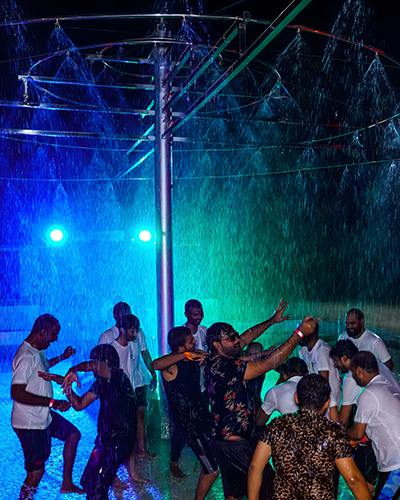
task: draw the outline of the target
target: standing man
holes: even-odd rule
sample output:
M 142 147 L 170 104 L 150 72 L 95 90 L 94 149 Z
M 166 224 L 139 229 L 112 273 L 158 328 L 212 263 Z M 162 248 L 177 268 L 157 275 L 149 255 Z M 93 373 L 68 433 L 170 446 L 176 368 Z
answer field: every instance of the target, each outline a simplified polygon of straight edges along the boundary
M 390 354 L 382 338 L 373 332 L 365 328 L 364 323 L 365 323 L 364 314 L 360 309 L 353 308 L 348 311 L 346 318 L 346 331 L 342 332 L 337 340 L 344 340 L 349 338 L 356 346 L 359 350 L 372 352 L 376 358 L 387 366 L 392 371 L 394 367 L 393 362 Z
M 400 488 L 400 396 L 394 395 L 390 390 L 387 383 L 380 373 L 376 357 L 371 352 L 361 351 L 352 358 L 351 365 L 352 375 L 359 386 L 366 388 L 360 395 L 357 402 L 357 410 L 353 425 L 348 431 L 349 438 L 360 441 L 365 435 L 371 440 L 378 466 L 379 473 L 374 498 L 384 499 L 399 498 Z
M 170 329 L 168 335 L 168 343 L 172 352 L 155 360 L 153 364 L 157 370 L 161 370 L 163 383 L 172 417 L 184 434 L 185 440 L 194 453 L 201 466 L 201 472 L 199 477 L 194 500 L 204 500 L 218 475 L 218 471 L 211 434 L 211 418 L 208 407 L 201 395 L 200 388 L 200 370 L 199 361 L 204 360 L 207 352 L 194 350 L 194 337 L 189 328 L 183 326 Z
M 262 474 L 271 456 L 275 467 L 275 474 L 273 500 L 299 499 L 304 500 L 318 499 L 335 500 L 335 476 L 337 468 L 344 478 L 357 500 L 370 500 L 371 496 L 365 481 L 353 460 L 350 442 L 340 425 L 324 417 L 329 405 L 329 396 L 331 391 L 328 381 L 320 375 L 310 374 L 303 377 L 297 384 L 296 401 L 300 409 L 298 413 L 283 416 L 276 419 L 267 426 L 263 436 L 257 446 L 249 468 L 248 483 L 248 500 L 256 500 L 260 498 Z
M 308 372 L 318 374 L 324 377 L 329 382 L 331 389 L 330 402 L 330 406 L 328 414 L 330 419 L 335 421 L 339 421 L 338 409 L 340 402 L 340 377 L 338 371 L 335 366 L 333 361 L 330 356 L 330 352 L 331 348 L 329 344 L 323 340 L 319 338 L 319 324 L 313 334 L 307 337 L 301 344 L 303 345 L 299 352 L 300 358 L 306 362 L 308 368 Z
M 279 366 L 289 355 L 305 335 L 309 335 L 315 330 L 317 322 L 312 317 L 305 318 L 300 326 L 286 342 L 273 351 L 270 356 L 256 361 L 248 362 L 240 359 L 244 347 L 257 338 L 269 327 L 289 318 L 283 315 L 288 304 L 281 300 L 276 311 L 271 318 L 250 328 L 240 335 L 234 329 L 229 323 L 214 323 L 207 331 L 207 341 L 210 351 L 210 357 L 207 361 L 205 370 L 206 380 L 214 424 L 215 448 L 218 465 L 220 469 L 225 497 L 231 499 L 240 498 L 246 494 L 247 488 L 247 472 L 255 446 L 250 440 L 253 432 L 255 416 L 249 407 L 247 382 Z M 271 469 L 265 473 L 265 480 L 271 482 Z
M 147 451 L 146 446 L 145 423 L 145 410 L 147 406 L 147 385 L 152 392 L 157 388 L 157 380 L 156 373 L 152 366 L 152 359 L 148 349 L 143 330 L 139 327 L 135 341 L 130 343 L 130 355 L 132 360 L 131 367 L 131 382 L 136 394 L 137 414 L 137 456 L 145 458 L 154 458 L 154 456 Z M 131 307 L 125 302 L 118 302 L 113 309 L 113 314 L 116 324 L 102 334 L 99 339 L 99 344 L 112 343 L 119 335 L 118 324 L 126 314 L 131 314 Z M 145 365 L 143 368 L 143 361 Z
M 60 328 L 59 321 L 53 316 L 49 314 L 43 314 L 36 319 L 28 336 L 18 349 L 13 359 L 12 370 L 11 396 L 13 400 L 12 417 L 12 426 L 20 441 L 24 453 L 25 467 L 27 474 L 20 491 L 20 499 L 32 498 L 44 474 L 45 464 L 51 452 L 51 441 L 53 437 L 64 441 L 63 460 L 64 458 L 63 479 L 61 487 L 61 493 L 83 493 L 82 489 L 73 484 L 72 472 L 79 440 L 81 435 L 78 429 L 54 410 L 66 411 L 71 407 L 67 400 L 55 400 L 50 379 L 44 379 L 38 372 L 48 373 L 48 367 L 70 356 L 75 352 L 72 347 L 68 347 L 61 356 L 48 360 L 44 352 L 53 342 L 57 341 Z
M 119 367 L 119 358 L 115 348 L 107 344 L 101 344 L 93 348 L 90 354 L 90 361 L 84 361 L 69 370 L 63 383 L 64 390 L 73 408 L 78 411 L 83 410 L 97 399 L 100 399 L 100 408 L 97 425 L 97 436 L 95 440 L 95 445 L 81 478 L 81 483 L 84 488 L 88 500 L 106 500 L 108 496 L 108 491 L 116 475 L 118 467 L 129 457 L 133 450 L 136 429 L 135 423 L 135 396 L 129 380 L 125 373 Z M 94 373 L 95 380 L 90 389 L 81 396 L 77 395 L 72 389 L 72 382 L 78 382 L 77 375 L 79 371 Z

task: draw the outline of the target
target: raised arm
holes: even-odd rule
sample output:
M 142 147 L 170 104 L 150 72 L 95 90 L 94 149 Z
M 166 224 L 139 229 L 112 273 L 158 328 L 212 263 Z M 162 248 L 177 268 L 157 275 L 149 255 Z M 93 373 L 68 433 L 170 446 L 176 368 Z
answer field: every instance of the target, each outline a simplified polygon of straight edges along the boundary
M 256 361 L 248 363 L 246 369 L 244 377 L 245 380 L 251 380 L 271 370 L 276 368 L 283 363 L 290 354 L 299 343 L 303 336 L 311 335 L 315 330 L 318 321 L 312 317 L 305 317 L 297 330 L 280 346 L 272 353 L 270 357 Z
M 55 365 L 62 361 L 67 359 L 74 355 L 77 351 L 71 346 L 67 346 L 63 353 L 55 357 L 48 360 L 48 367 L 50 368 Z
M 182 360 L 187 359 L 194 361 L 200 361 L 207 357 L 208 353 L 206 351 L 196 350 L 177 353 L 171 353 L 160 357 L 156 359 L 152 362 L 152 365 L 155 370 L 161 371 L 166 369 L 177 363 Z
M 274 314 L 270 318 L 265 321 L 255 325 L 248 329 L 239 336 L 240 342 L 242 348 L 249 344 L 257 338 L 266 330 L 274 324 L 282 322 L 290 318 L 288 316 L 284 316 L 284 313 L 287 307 L 288 303 L 282 299 L 281 299 L 279 304 Z

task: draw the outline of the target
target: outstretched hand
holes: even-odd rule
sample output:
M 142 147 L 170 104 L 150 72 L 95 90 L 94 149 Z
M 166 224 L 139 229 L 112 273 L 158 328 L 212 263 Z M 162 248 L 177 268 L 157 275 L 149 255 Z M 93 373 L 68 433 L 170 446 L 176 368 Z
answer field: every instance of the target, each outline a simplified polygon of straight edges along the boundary
M 60 385 L 62 385 L 64 381 L 64 377 L 63 376 L 47 372 L 38 371 L 38 376 L 43 379 L 47 381 L 53 381 Z
M 69 371 L 65 377 L 64 378 L 64 382 L 63 380 L 62 387 L 63 391 L 67 396 L 71 394 L 73 381 L 74 382 L 76 382 L 78 387 L 80 387 L 80 382 L 77 373 L 73 371 Z
M 289 315 L 284 316 L 284 313 L 289 303 L 282 298 L 280 301 L 276 310 L 272 317 L 273 322 L 275 323 L 279 323 L 285 321 L 289 319 Z
M 75 354 L 76 353 L 76 349 L 75 348 L 71 346 L 67 346 L 62 355 L 61 356 L 63 360 L 65 360 L 69 358 Z
M 197 361 L 201 363 L 201 362 L 205 360 L 205 358 L 209 356 L 209 353 L 206 351 L 198 349 L 194 349 L 188 352 L 190 352 L 190 358 L 187 359 L 190 359 L 192 361 Z
M 308 336 L 312 335 L 315 331 L 317 327 L 318 323 L 317 319 L 311 316 L 306 316 L 302 321 L 298 328 L 303 334 L 304 336 Z

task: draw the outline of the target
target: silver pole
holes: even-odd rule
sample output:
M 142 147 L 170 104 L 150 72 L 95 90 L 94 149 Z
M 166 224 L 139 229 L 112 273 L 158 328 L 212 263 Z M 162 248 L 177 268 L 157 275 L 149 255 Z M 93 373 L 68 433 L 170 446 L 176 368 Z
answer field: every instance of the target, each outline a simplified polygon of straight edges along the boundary
M 172 231 L 171 200 L 172 178 L 171 174 L 172 164 L 172 134 L 166 132 L 171 127 L 171 110 L 168 104 L 170 96 L 171 85 L 168 77 L 171 68 L 166 46 L 155 46 L 154 52 L 155 64 L 155 189 L 156 222 L 157 302 L 159 353 L 164 354 L 168 351 L 167 344 L 167 335 L 174 322 L 173 274 L 172 259 Z

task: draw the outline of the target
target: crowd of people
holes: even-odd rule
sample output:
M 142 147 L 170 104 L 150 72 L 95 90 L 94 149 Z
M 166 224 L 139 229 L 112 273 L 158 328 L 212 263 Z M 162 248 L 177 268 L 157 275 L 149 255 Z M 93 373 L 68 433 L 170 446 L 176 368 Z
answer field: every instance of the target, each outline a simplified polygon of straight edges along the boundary
M 60 356 L 47 360 L 46 349 L 59 338 L 60 324 L 54 316 L 45 313 L 36 319 L 30 333 L 17 351 L 13 360 L 11 394 L 13 400 L 12 426 L 22 446 L 26 476 L 20 491 L 20 499 L 33 498 L 45 471 L 45 464 L 51 452 L 51 438 L 64 441 L 62 493 L 86 494 L 88 499 L 107 499 L 110 486 L 118 484 L 117 469 L 125 463 L 132 481 L 146 482 L 136 469 L 136 458 L 157 459 L 147 448 L 145 417 L 149 390 L 156 390 L 158 370 L 169 409 L 171 446 L 170 451 L 170 473 L 183 481 L 186 476 L 179 462 L 184 445 L 190 448 L 201 467 L 196 489 L 192 496 L 197 500 L 206 498 L 219 474 L 226 499 L 299 499 L 337 499 L 340 474 L 356 498 L 362 500 L 400 498 L 400 385 L 393 371 L 393 361 L 383 340 L 364 326 L 364 314 L 358 309 L 351 309 L 346 316 L 346 328 L 333 347 L 320 338 L 318 321 L 313 317 L 307 316 L 282 344 L 266 348 L 257 339 L 269 328 L 288 319 L 286 313 L 287 303 L 282 299 L 272 317 L 239 334 L 231 324 L 218 322 L 207 328 L 202 325 L 204 315 L 202 304 L 193 298 L 185 305 L 186 322 L 168 332 L 169 353 L 152 361 L 139 320 L 127 303 L 120 302 L 113 307 L 115 325 L 103 333 L 87 360 L 74 365 L 63 375 L 50 372 L 50 368 L 75 354 L 75 349 L 69 345 Z M 71 479 L 80 436 L 79 430 L 60 414 L 72 407 L 77 411 L 84 409 L 97 399 L 100 403 L 95 443 L 78 487 Z M 72 384 L 79 384 L 78 372 L 92 372 L 95 380 L 88 390 L 81 394 Z M 280 372 L 277 384 L 260 397 L 265 375 L 270 369 Z M 66 399 L 53 399 L 52 381 L 62 385 Z

